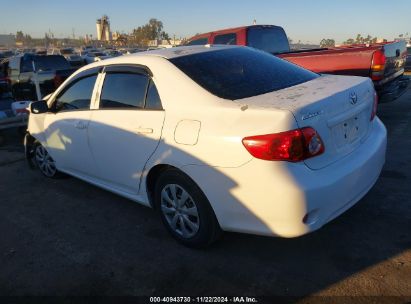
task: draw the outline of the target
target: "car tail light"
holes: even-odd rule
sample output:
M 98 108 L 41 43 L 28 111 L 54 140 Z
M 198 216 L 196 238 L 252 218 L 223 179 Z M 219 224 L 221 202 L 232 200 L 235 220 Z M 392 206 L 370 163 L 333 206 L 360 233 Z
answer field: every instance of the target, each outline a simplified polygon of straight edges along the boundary
M 310 127 L 292 130 L 290 131 L 272 134 L 247 137 L 241 141 L 250 154 L 259 159 L 274 161 L 281 161 L 298 162 L 322 154 L 324 151 L 324 145 L 320 136 L 314 129 Z
M 63 79 L 60 75 L 56 75 L 53 80 L 54 84 L 54 88 L 56 89 L 62 84 L 64 80 Z
M 379 50 L 377 50 L 373 55 L 372 61 L 371 72 L 371 76 L 372 80 L 377 81 L 383 79 L 386 61 L 386 57 L 383 51 Z
M 375 117 L 377 112 L 378 104 L 379 99 L 377 94 L 378 93 L 374 92 L 374 98 L 372 110 L 371 114 L 370 121 L 374 121 L 373 120 Z

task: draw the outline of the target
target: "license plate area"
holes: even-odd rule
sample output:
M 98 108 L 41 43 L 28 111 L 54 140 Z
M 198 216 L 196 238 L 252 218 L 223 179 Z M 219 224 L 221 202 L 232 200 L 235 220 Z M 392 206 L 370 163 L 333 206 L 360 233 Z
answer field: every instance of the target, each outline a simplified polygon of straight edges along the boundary
M 345 146 L 353 144 L 362 138 L 366 134 L 366 130 L 367 126 L 365 119 L 364 111 L 356 114 L 350 118 L 340 123 L 333 127 L 332 131 L 334 138 L 336 142 L 337 148 L 341 148 Z

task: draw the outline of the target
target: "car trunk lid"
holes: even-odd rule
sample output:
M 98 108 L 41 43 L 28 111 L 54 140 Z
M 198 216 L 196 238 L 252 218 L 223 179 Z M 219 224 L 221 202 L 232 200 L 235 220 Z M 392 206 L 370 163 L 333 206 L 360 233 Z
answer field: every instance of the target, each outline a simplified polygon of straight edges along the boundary
M 299 127 L 313 127 L 322 138 L 325 148 L 325 153 L 305 160 L 305 164 L 312 169 L 320 169 L 335 162 L 354 151 L 366 139 L 371 124 L 370 120 L 373 106 L 374 94 L 372 83 L 368 78 L 337 76 L 328 75 L 290 88 L 254 97 L 241 100 L 241 102 L 247 102 L 250 106 L 267 107 L 273 107 L 291 111 L 294 116 Z

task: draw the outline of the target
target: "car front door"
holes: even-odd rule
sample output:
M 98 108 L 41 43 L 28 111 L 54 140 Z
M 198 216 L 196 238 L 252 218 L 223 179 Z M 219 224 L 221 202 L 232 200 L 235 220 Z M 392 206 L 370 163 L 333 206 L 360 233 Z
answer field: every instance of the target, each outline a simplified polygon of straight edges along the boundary
M 146 163 L 157 147 L 161 137 L 162 128 L 165 115 L 162 109 L 160 99 L 155 84 L 145 69 L 129 66 L 107 66 L 104 71 L 98 109 L 92 112 L 89 128 L 89 143 L 98 168 L 100 182 L 121 191 L 133 194 L 138 193 L 141 175 Z
M 48 151 L 55 161 L 58 169 L 82 177 L 93 177 L 96 173 L 96 167 L 89 148 L 88 141 L 88 129 L 91 112 L 90 108 L 95 92 L 94 88 L 98 77 L 97 70 L 81 75 L 67 85 L 51 102 L 50 111 L 45 118 L 45 132 Z

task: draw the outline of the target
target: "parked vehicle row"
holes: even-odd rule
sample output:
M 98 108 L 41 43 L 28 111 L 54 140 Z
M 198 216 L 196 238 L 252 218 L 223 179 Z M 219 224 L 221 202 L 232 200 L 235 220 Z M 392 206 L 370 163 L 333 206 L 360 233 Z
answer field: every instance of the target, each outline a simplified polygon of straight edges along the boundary
M 85 63 L 87 64 L 106 59 L 110 58 L 112 57 L 103 52 L 99 51 L 90 51 L 86 53 L 82 57 Z
M 182 47 L 140 53 L 96 62 L 79 69 L 45 100 L 32 103 L 25 145 L 27 159 L 46 176 L 51 178 L 63 173 L 71 175 L 157 210 L 162 221 L 173 237 L 187 246 L 204 247 L 217 239 L 222 230 L 283 237 L 296 237 L 318 229 L 357 203 L 376 182 L 385 160 L 386 144 L 386 129 L 376 115 L 378 98 L 370 78 L 317 74 L 265 52 L 248 47 L 207 45 Z
M 7 72 L 6 76 L 10 83 L 12 92 L 15 99 L 20 100 L 37 100 L 36 81 L 38 82 L 41 96 L 45 96 L 55 91 L 58 86 L 76 70 L 76 69 L 72 67 L 64 57 L 60 55 L 54 55 L 42 56 L 30 54 L 14 56 L 5 62 L 3 62 L 4 68 Z
M 8 56 L 0 62 L 0 67 L 5 75 L 3 78 L 7 79 L 7 82 L 11 83 L 13 96 L 18 100 L 25 99 L 35 100 L 36 94 L 33 69 L 31 66 L 34 58 L 35 63 L 39 61 L 39 68 L 36 72 L 40 82 L 41 97 L 53 92 L 73 71 L 87 64 L 128 54 L 136 53 L 146 51 L 146 49 L 130 48 L 117 49 L 111 48 L 97 49 L 90 46 L 85 46 L 80 51 L 70 47 L 50 49 L 31 49 L 19 50 L 18 52 L 12 51 L 2 52 Z M 14 72 L 9 67 L 11 60 Z M 46 67 L 41 67 L 44 63 Z
M 67 61 L 69 62 L 72 67 L 76 67 L 77 68 L 82 67 L 85 63 L 84 59 L 75 52 L 73 48 L 61 48 L 63 49 L 59 49 L 53 50 L 51 51 L 51 55 L 60 55 L 64 56 Z
M 4 143 L 4 138 L 2 132 L 7 129 L 16 128 L 20 131 L 25 132 L 27 126 L 28 114 L 27 108 L 30 102 L 16 102 L 12 97 L 10 84 L 7 78 L 3 77 L 4 75 L 0 64 L 0 146 Z
M 409 78 L 403 76 L 407 55 L 406 42 L 402 41 L 367 45 L 358 45 L 330 48 L 326 48 L 307 50 L 291 51 L 286 33 L 282 27 L 270 25 L 255 25 L 226 29 L 197 35 L 189 39 L 188 45 L 221 44 L 250 46 L 265 51 L 317 73 L 370 77 L 373 81 L 381 102 L 386 102 L 395 100 L 405 92 L 409 83 Z

